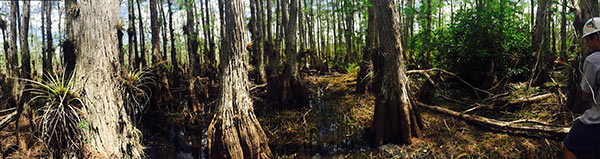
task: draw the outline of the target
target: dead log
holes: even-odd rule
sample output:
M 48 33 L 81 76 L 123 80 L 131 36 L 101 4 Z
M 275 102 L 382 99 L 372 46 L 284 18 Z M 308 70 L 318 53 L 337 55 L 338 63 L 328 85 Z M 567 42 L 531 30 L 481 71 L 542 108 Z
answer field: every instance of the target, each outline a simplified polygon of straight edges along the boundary
M 492 119 L 487 118 L 479 116 L 460 113 L 449 109 L 436 106 L 429 105 L 416 101 L 415 102 L 418 106 L 441 113 L 449 115 L 471 122 L 494 130 L 511 134 L 523 135 L 528 136 L 536 137 L 543 136 L 551 138 L 561 138 L 565 136 L 570 131 L 570 127 L 557 126 L 548 124 L 542 122 L 531 120 L 527 120 L 503 121 Z M 532 124 L 525 125 L 522 123 L 530 123 Z
M 511 100 L 507 103 L 512 105 L 517 104 L 531 102 L 539 101 L 549 97 L 552 96 L 552 93 L 548 93 L 544 94 L 535 96 L 523 97 L 515 100 Z

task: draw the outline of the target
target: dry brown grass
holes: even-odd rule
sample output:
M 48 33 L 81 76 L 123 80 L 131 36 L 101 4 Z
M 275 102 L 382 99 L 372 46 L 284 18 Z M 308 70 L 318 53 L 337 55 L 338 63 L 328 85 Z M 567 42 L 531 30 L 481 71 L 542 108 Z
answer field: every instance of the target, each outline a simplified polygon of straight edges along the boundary
M 340 152 L 330 156 L 319 156 L 327 158 L 545 158 L 560 158 L 562 151 L 562 145 L 560 141 L 541 138 L 517 136 L 503 133 L 494 132 L 488 129 L 445 115 L 421 110 L 422 115 L 425 125 L 423 139 L 414 139 L 414 143 L 410 145 L 386 145 L 379 148 L 367 150 L 360 152 Z M 367 144 L 361 133 L 370 125 L 373 116 L 374 99 L 373 95 L 357 95 L 352 93 L 354 88 L 356 73 L 341 76 L 319 77 L 307 77 L 312 85 L 311 90 L 320 88 L 324 90 L 322 98 L 326 106 L 331 107 L 335 115 L 331 116 L 322 116 L 319 110 L 315 111 L 315 106 L 306 116 L 307 124 L 303 124 L 303 115 L 310 108 L 266 113 L 267 115 L 259 119 L 270 140 L 271 149 L 277 154 L 278 147 L 283 149 L 296 146 L 315 145 L 324 141 L 317 140 L 319 122 L 328 119 L 346 131 L 340 135 L 350 135 L 345 139 L 358 140 L 356 144 Z M 550 106 L 538 104 L 526 104 L 511 112 L 505 110 L 490 116 L 505 120 L 521 118 L 537 119 L 554 123 L 558 123 L 555 116 L 556 112 L 560 112 L 559 106 Z M 278 154 L 277 158 L 311 158 L 318 155 L 313 152 L 285 152 Z M 495 111 L 491 109 L 473 112 L 481 115 Z M 549 103 L 556 102 L 556 98 L 550 98 L 539 103 Z M 440 105 L 450 104 L 452 108 L 461 108 L 448 102 Z M 510 98 L 517 98 L 520 96 L 516 95 Z M 527 92 L 518 92 L 523 95 Z

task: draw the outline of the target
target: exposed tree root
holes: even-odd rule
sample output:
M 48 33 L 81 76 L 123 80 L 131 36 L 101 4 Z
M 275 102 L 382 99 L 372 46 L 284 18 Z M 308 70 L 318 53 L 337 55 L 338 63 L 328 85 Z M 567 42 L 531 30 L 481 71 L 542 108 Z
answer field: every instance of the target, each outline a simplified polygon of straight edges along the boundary
M 492 119 L 487 118 L 475 115 L 471 115 L 458 112 L 449 109 L 436 106 L 429 105 L 416 101 L 415 102 L 417 106 L 431 110 L 456 117 L 494 130 L 512 134 L 522 135 L 536 137 L 543 137 L 552 138 L 563 137 L 569 132 L 570 128 L 566 127 L 548 124 L 544 122 L 533 120 L 527 119 L 523 119 L 512 121 L 503 121 Z M 530 123 L 526 125 L 524 123 Z

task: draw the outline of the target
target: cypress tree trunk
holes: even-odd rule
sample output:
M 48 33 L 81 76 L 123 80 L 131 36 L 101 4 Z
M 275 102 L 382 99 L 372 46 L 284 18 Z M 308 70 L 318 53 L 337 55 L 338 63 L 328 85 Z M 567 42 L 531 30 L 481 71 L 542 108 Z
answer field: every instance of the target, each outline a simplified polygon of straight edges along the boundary
M 409 98 L 408 89 L 408 79 L 405 74 L 406 70 L 402 54 L 401 37 L 401 30 L 395 2 L 392 0 L 372 0 L 376 6 L 377 12 L 377 28 L 381 42 L 380 48 L 382 52 L 375 53 L 373 60 L 375 65 L 376 83 L 379 83 L 375 90 L 377 91 L 376 95 L 374 117 L 370 132 L 374 134 L 373 145 L 382 145 L 387 143 L 406 144 L 412 143 L 411 137 L 420 137 L 422 125 L 418 112 L 414 109 Z
M 160 28 L 158 18 L 157 0 L 150 0 L 150 12 L 151 24 L 151 28 L 152 56 L 152 60 L 153 64 L 156 64 L 162 60 L 162 57 L 160 51 Z
M 185 33 L 187 37 L 188 56 L 190 61 L 189 62 L 189 72 L 191 76 L 192 77 L 196 75 L 199 75 L 200 64 L 200 60 L 198 56 L 198 45 L 197 35 L 195 27 L 195 14 L 193 10 L 193 0 L 186 0 L 185 4 L 187 8 L 187 22 L 185 28 Z
M 360 94 L 367 93 L 367 89 L 369 81 L 365 79 L 367 75 L 371 70 L 370 66 L 371 62 L 371 55 L 377 45 L 373 42 L 377 41 L 375 39 L 377 35 L 376 24 L 376 12 L 374 8 L 375 7 L 370 6 L 368 9 L 368 25 L 366 39 L 366 46 L 363 51 L 363 58 L 361 63 L 359 72 L 356 80 L 357 82 L 356 92 Z
M 218 100 L 218 108 L 208 130 L 208 146 L 210 158 L 269 158 L 272 156 L 268 145 L 268 140 L 257 119 L 254 114 L 252 102 L 249 95 L 247 67 L 247 55 L 245 47 L 244 30 L 245 23 L 244 14 L 244 2 L 240 0 L 226 0 L 224 5 L 226 26 L 226 38 L 222 41 L 223 51 L 221 55 L 223 61 L 220 66 L 221 72 L 220 77 L 222 81 L 219 86 L 221 94 Z
M 48 70 L 44 70 L 47 71 L 51 74 L 53 74 L 53 65 L 54 51 L 55 49 L 53 45 L 52 28 L 52 20 L 51 16 L 52 8 L 52 4 L 51 2 L 47 2 L 46 8 L 47 6 L 46 17 L 46 37 L 47 35 L 46 42 L 47 46 L 46 47 L 47 69 Z
M 173 66 L 174 69 L 177 70 L 179 69 L 177 59 L 177 54 L 175 46 L 175 39 L 173 27 L 173 15 L 171 7 L 172 7 L 171 4 L 172 6 L 171 0 L 167 0 L 168 5 L 169 19 L 169 30 L 171 39 L 171 62 Z
M 117 79 L 118 75 L 119 67 L 115 58 L 119 52 L 117 44 L 117 29 L 115 25 L 119 20 L 119 1 L 78 0 L 79 5 L 68 5 L 67 8 L 69 21 L 67 29 L 69 38 L 74 42 L 77 64 L 75 69 L 77 73 L 73 77 L 76 82 L 75 86 L 76 90 L 79 89 L 86 93 L 82 95 L 85 103 L 83 121 L 88 122 L 90 131 L 84 131 L 84 136 L 89 142 L 85 147 L 81 147 L 87 155 L 87 158 L 141 158 L 143 155 L 139 131 L 133 126 L 124 108 L 122 97 Z
M 11 9 L 10 16 L 10 28 L 9 35 L 10 39 L 9 43 L 10 47 L 8 54 L 9 72 L 9 76 L 16 77 L 18 77 L 20 73 L 19 74 L 20 70 L 18 70 L 18 58 L 17 53 L 18 55 L 17 41 L 18 27 L 19 29 L 18 20 L 19 22 L 18 14 L 19 10 L 18 5 L 18 1 L 11 1 L 10 4 L 10 11 Z M 13 90 L 12 95 L 17 95 L 18 91 Z
M 42 42 L 41 55 L 42 53 L 42 76 L 45 80 L 46 77 L 43 75 L 46 70 L 48 70 L 48 60 L 46 52 L 46 39 L 45 18 L 45 14 L 47 7 L 46 8 L 47 1 L 42 1 L 41 4 L 40 12 L 41 22 L 41 26 Z
M 137 6 L 139 18 L 140 38 L 141 36 L 140 43 L 141 48 L 140 52 L 140 56 L 137 64 L 141 66 L 141 67 L 145 67 L 146 65 L 146 60 L 145 53 L 146 55 L 145 44 L 145 35 L 142 15 L 141 13 L 140 0 L 137 0 Z
M 135 24 L 135 12 L 134 1 L 132 0 L 128 0 L 129 23 L 128 33 L 129 41 L 129 66 L 131 70 L 133 70 L 139 68 L 139 66 L 138 62 L 139 56 L 137 43 L 137 32 Z
M 296 43 L 297 21 L 297 0 L 290 0 L 289 9 L 289 21 L 287 21 L 285 32 L 285 38 L 286 66 L 283 72 L 283 81 L 280 101 L 284 103 L 294 103 L 300 105 L 308 105 L 308 98 L 307 89 L 302 78 L 301 77 L 298 70 L 297 59 L 297 47 Z
M 159 4 L 160 4 L 158 8 L 159 8 L 161 17 L 160 19 L 161 25 L 161 29 L 160 29 L 162 34 L 161 35 L 163 39 L 163 43 L 162 58 L 163 61 L 167 61 L 167 56 L 168 58 L 167 51 L 168 53 L 167 46 L 168 41 L 167 34 L 167 23 L 166 16 L 165 14 L 163 4 L 164 6 L 164 1 L 162 0 L 160 0 Z
M 550 39 L 547 28 L 548 21 L 546 20 L 547 16 L 547 11 L 550 1 L 548 0 L 538 0 L 538 7 L 537 14 L 534 31 L 533 42 L 532 48 L 536 51 L 536 60 L 534 65 L 533 65 L 530 81 L 533 85 L 538 86 L 542 84 L 550 79 L 547 68 L 546 69 L 547 65 L 545 60 L 549 53 L 548 53 L 550 45 Z
M 264 63 L 264 37 L 263 33 L 264 29 L 264 25 L 262 9 L 262 5 L 259 0 L 251 0 L 251 12 L 252 16 L 251 27 L 252 34 L 253 48 L 254 53 L 252 58 L 253 64 L 255 68 L 253 73 L 256 79 L 255 84 L 262 84 L 267 82 Z

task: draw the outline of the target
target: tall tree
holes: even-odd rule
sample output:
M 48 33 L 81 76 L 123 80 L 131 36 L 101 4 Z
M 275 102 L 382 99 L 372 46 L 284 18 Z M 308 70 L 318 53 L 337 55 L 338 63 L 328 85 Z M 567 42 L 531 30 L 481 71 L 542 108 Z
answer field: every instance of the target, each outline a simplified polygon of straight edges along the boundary
M 158 18 L 157 0 L 150 0 L 150 14 L 151 28 L 152 56 L 152 60 L 153 64 L 155 64 L 162 60 L 162 58 L 160 52 L 160 28 Z
M 193 6 L 194 0 L 186 0 L 185 4 L 187 13 L 187 17 L 186 20 L 187 22 L 185 26 L 185 30 L 184 30 L 187 37 L 188 56 L 190 60 L 189 63 L 189 72 L 191 76 L 198 75 L 200 70 L 200 60 L 198 56 L 198 46 L 197 33 L 195 27 L 195 18 L 194 8 Z
M 256 79 L 255 83 L 262 84 L 267 82 L 265 69 L 264 62 L 264 25 L 262 9 L 262 4 L 260 0 L 251 0 L 250 4 L 252 20 L 251 29 L 252 33 L 253 49 L 252 49 L 254 53 L 252 58 L 252 62 L 255 68 L 254 72 Z
M 204 16 L 205 14 L 204 20 L 205 28 L 204 26 L 205 34 L 205 44 L 207 52 L 208 53 L 205 53 L 207 60 L 208 70 L 208 77 L 211 79 L 216 79 L 216 73 L 217 59 L 216 55 L 215 46 L 214 35 L 212 29 L 212 24 L 210 19 L 211 15 L 209 2 L 209 0 L 205 0 L 204 3 L 205 6 L 204 11 Z
M 538 0 L 538 7 L 532 43 L 532 47 L 536 52 L 536 60 L 533 66 L 531 75 L 530 79 L 530 83 L 534 83 L 536 85 L 542 84 L 550 78 L 548 72 L 547 64 L 545 60 L 549 53 L 548 53 L 550 45 L 550 39 L 547 27 L 548 23 L 547 18 L 547 13 L 550 2 L 550 0 Z
M 43 74 L 46 70 L 48 70 L 47 66 L 48 62 L 46 51 L 46 38 L 45 19 L 46 19 L 45 17 L 47 1 L 42 1 L 40 10 L 41 24 L 42 45 L 41 49 L 42 57 L 42 75 L 45 79 L 45 75 L 44 77 Z
M 282 92 L 281 90 L 282 98 L 279 100 L 285 103 L 296 103 L 300 105 L 304 105 L 308 104 L 308 96 L 306 91 L 306 87 L 304 81 L 301 77 L 298 70 L 297 59 L 297 31 L 297 12 L 298 14 L 297 5 L 297 0 L 290 0 L 289 7 L 289 19 L 287 22 L 285 32 L 285 40 L 286 66 L 283 72 L 283 77 Z M 285 14 L 283 14 L 285 19 Z M 284 0 L 284 4 L 286 1 Z
M 30 10 L 30 0 L 25 0 L 23 2 L 20 26 L 19 36 L 20 42 L 19 42 L 21 57 L 21 73 L 19 77 L 23 79 L 32 79 L 31 62 L 28 37 L 29 30 Z M 21 130 L 18 124 L 24 122 L 29 123 L 32 116 L 31 117 L 30 109 L 27 103 L 29 100 L 29 91 L 23 91 L 19 99 L 17 111 L 16 120 L 17 121 L 15 125 L 16 129 L 16 136 L 21 148 L 26 149 L 28 145 L 19 139 L 19 133 Z M 14 82 L 19 83 L 18 86 L 24 86 L 23 90 L 29 89 L 31 85 L 26 85 L 22 82 Z M 26 116 L 30 118 L 22 118 Z
M 373 59 L 375 67 L 376 79 L 376 83 L 380 83 L 375 88 L 376 92 L 375 108 L 373 122 L 370 131 L 375 135 L 373 141 L 374 145 L 382 145 L 388 143 L 404 143 L 408 144 L 412 143 L 411 137 L 421 137 L 421 132 L 422 124 L 418 113 L 411 104 L 408 92 L 408 79 L 405 73 L 406 70 L 402 53 L 401 38 L 401 30 L 398 16 L 398 12 L 395 8 L 396 5 L 394 0 L 372 0 L 376 7 L 377 12 L 376 15 L 378 35 L 381 43 L 380 47 L 382 52 L 375 54 Z
M 8 62 L 10 67 L 9 71 L 9 75 L 13 77 L 18 77 L 20 73 L 19 74 L 20 70 L 18 70 L 18 62 L 17 37 L 19 25 L 18 26 L 19 16 L 18 18 L 19 12 L 19 5 L 18 1 L 11 1 L 10 4 L 10 11 L 11 9 L 10 16 L 10 29 L 9 34 L 10 40 L 9 42 L 10 46 L 10 50 L 8 54 Z M 13 96 L 19 93 L 14 91 L 16 89 L 13 89 Z
M 137 65 L 141 65 L 139 66 L 144 67 L 146 66 L 146 59 L 145 54 L 146 56 L 145 41 L 145 35 L 143 22 L 143 18 L 141 12 L 140 1 L 142 0 L 137 0 L 137 6 L 139 18 L 140 37 L 140 44 L 141 48 L 140 53 L 140 57 L 139 57 Z
M 141 148 L 138 130 L 132 125 L 131 120 L 127 114 L 123 106 L 123 99 L 119 91 L 117 74 L 119 66 L 115 65 L 118 52 L 117 39 L 116 35 L 117 29 L 114 25 L 118 23 L 120 12 L 119 1 L 111 1 L 79 0 L 77 6 L 70 3 L 69 9 L 73 12 L 77 12 L 77 16 L 73 17 L 69 17 L 68 36 L 74 43 L 76 55 L 76 72 L 74 77 L 75 83 L 74 87 L 81 90 L 85 93 L 82 98 L 85 104 L 83 120 L 89 123 L 89 129 L 95 131 L 86 131 L 85 137 L 90 140 L 84 150 L 93 154 L 92 158 L 141 158 L 143 155 Z
M 566 34 L 567 20 L 566 16 L 567 12 L 567 0 L 562 0 L 562 4 L 561 21 L 561 25 L 560 36 L 561 40 L 560 45 L 560 59 L 565 61 L 569 60 L 567 59 L 566 48 L 566 38 L 567 40 Z
M 22 9 L 23 13 L 21 15 L 21 23 L 19 34 L 20 42 L 21 64 L 21 78 L 30 79 L 31 79 L 32 75 L 31 68 L 31 61 L 30 54 L 28 36 L 29 31 L 30 9 L 30 0 L 25 0 L 27 1 L 24 1 Z
M 129 27 L 128 28 L 129 48 L 129 66 L 131 70 L 133 70 L 139 67 L 138 61 L 139 57 L 138 49 L 137 44 L 137 33 L 135 23 L 135 12 L 134 1 L 132 0 L 128 0 Z
M 367 92 L 367 87 L 369 82 L 365 79 L 370 70 L 369 64 L 370 66 L 371 62 L 371 55 L 377 45 L 375 39 L 377 38 L 376 23 L 376 12 L 373 6 L 369 6 L 368 9 L 368 25 L 366 39 L 366 46 L 363 51 L 363 55 L 362 60 L 357 78 L 356 92 L 362 94 Z
M 175 46 L 175 39 L 173 27 L 173 18 L 172 5 L 171 0 L 167 0 L 168 5 L 169 19 L 169 30 L 171 39 L 171 62 L 175 70 L 179 69 L 178 66 L 177 58 L 177 54 Z
M 9 58 L 10 50 L 9 40 L 7 39 L 8 35 L 7 36 L 6 31 L 8 26 L 8 22 L 2 17 L 0 17 L 0 30 L 2 31 L 3 41 L 3 45 L 4 53 L 5 57 L 6 67 L 7 74 L 10 74 L 11 67 L 10 66 L 10 60 Z
M 167 32 L 167 22 L 165 13 L 163 5 L 164 5 L 164 1 L 162 0 L 160 0 L 158 9 L 160 10 L 160 14 L 161 16 L 160 20 L 161 24 L 160 28 L 162 34 L 161 35 L 163 39 L 162 61 L 167 61 L 168 54 L 167 56 L 168 49 L 167 51 L 168 46 L 167 43 L 168 43 Z
M 47 45 L 46 48 L 47 66 L 45 70 L 52 74 L 53 72 L 53 63 L 54 51 L 55 49 L 53 45 L 52 26 L 52 20 L 51 16 L 52 8 L 52 3 L 49 1 L 47 1 L 46 10 L 46 37 L 47 35 L 46 42 Z
M 247 55 L 244 42 L 245 19 L 244 18 L 244 2 L 241 0 L 228 0 L 224 1 L 226 27 L 225 34 L 227 34 L 222 42 L 223 50 L 221 56 L 223 60 L 222 64 L 220 65 L 221 73 L 220 77 L 222 81 L 219 86 L 221 94 L 218 100 L 218 109 L 208 129 L 209 139 L 208 146 L 210 158 L 269 158 L 272 156 L 268 144 L 268 140 L 257 119 L 254 113 L 251 99 L 249 94 L 247 69 Z

